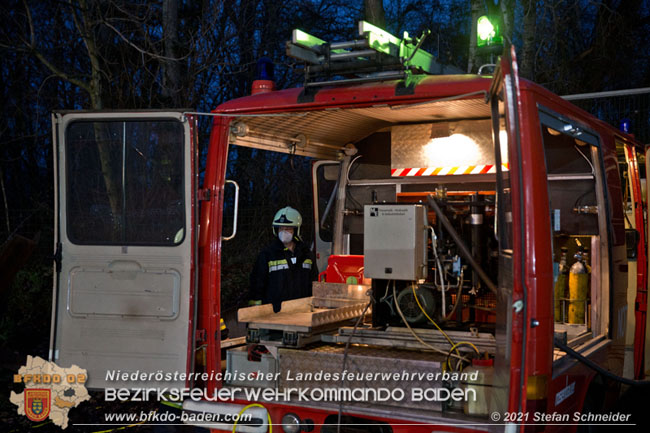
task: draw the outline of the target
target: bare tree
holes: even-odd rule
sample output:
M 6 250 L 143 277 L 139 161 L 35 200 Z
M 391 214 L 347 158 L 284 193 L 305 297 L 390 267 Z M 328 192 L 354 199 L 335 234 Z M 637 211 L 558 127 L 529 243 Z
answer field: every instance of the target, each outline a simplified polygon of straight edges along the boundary
M 650 42 L 650 17 L 643 0 L 620 2 L 611 1 L 593 2 L 547 0 L 536 4 L 535 47 L 535 74 L 532 78 L 559 94 L 608 90 L 637 85 L 642 86 L 647 82 L 647 67 L 650 63 L 650 52 L 644 49 Z
M 495 16 L 500 16 L 501 20 L 501 33 L 504 40 L 507 45 L 512 45 L 512 36 L 514 31 L 515 21 L 515 0 L 498 0 L 498 12 L 496 8 L 489 8 L 489 12 Z M 523 3 L 529 0 L 521 0 Z M 487 2 L 490 6 L 491 0 Z
M 364 0 L 364 10 L 365 20 L 370 23 L 380 28 L 386 29 L 386 22 L 384 6 L 382 0 Z
M 163 72 L 163 83 L 162 90 L 163 96 L 170 100 L 174 107 L 184 106 L 180 100 L 181 76 L 181 70 L 177 53 L 179 44 L 178 25 L 178 0 L 163 0 L 162 21 L 164 52 L 166 59 L 162 62 Z
M 519 61 L 520 65 L 519 69 L 521 76 L 530 79 L 534 79 L 534 71 L 536 48 L 536 23 L 537 17 L 535 0 L 523 0 L 523 9 L 522 54 Z
M 480 63 L 480 56 L 478 52 L 477 41 L 477 30 L 476 26 L 478 19 L 484 12 L 484 0 L 470 0 L 471 8 L 471 23 L 469 45 L 469 51 L 467 68 L 467 72 L 470 73 L 474 72 Z

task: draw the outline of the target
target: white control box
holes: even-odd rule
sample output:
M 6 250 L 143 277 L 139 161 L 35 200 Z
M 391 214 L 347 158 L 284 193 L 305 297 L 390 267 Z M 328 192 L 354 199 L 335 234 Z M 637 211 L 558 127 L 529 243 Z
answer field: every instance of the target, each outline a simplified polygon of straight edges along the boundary
M 374 278 L 411 281 L 425 279 L 427 275 L 427 228 L 428 224 L 426 206 L 419 204 L 400 204 L 388 205 L 364 205 L 364 276 Z

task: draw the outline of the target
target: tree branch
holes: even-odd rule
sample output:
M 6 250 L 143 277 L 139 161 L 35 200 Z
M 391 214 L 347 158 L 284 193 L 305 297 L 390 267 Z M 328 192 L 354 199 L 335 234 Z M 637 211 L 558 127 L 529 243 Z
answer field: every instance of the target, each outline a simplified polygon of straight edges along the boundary
M 23 4 L 25 8 L 27 18 L 30 32 L 30 45 L 33 47 L 35 43 L 35 37 L 33 23 L 31 13 L 29 8 L 25 0 L 23 0 Z
M 90 93 L 91 89 L 90 85 L 88 83 L 70 76 L 47 60 L 40 52 L 33 47 L 30 47 L 30 52 L 46 67 L 54 74 L 62 79 L 67 81 L 85 90 Z
M 102 99 L 101 80 L 100 74 L 102 73 L 100 66 L 99 60 L 94 38 L 90 37 L 90 32 L 87 26 L 90 20 L 88 7 L 85 0 L 79 0 L 81 12 L 84 20 L 83 25 L 79 21 L 71 1 L 70 3 L 73 20 L 83 40 L 86 47 L 91 65 L 91 79 L 87 89 L 90 95 L 92 108 L 97 109 L 101 109 L 105 107 Z
M 105 20 L 102 20 L 102 23 L 115 32 L 122 40 L 142 54 L 149 56 L 156 59 L 160 59 L 170 61 L 178 61 L 183 60 L 189 57 L 189 54 L 179 58 L 169 57 L 153 53 L 145 50 L 139 47 L 131 41 L 125 36 L 115 27 Z

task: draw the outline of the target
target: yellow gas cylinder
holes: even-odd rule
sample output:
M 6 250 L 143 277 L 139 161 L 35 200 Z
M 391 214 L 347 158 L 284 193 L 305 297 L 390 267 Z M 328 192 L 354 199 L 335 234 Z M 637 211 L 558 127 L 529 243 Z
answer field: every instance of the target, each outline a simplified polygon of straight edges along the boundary
M 566 314 L 565 302 L 562 300 L 566 298 L 566 291 L 568 284 L 569 269 L 567 263 L 567 247 L 561 247 L 561 256 L 559 266 L 559 271 L 554 288 L 554 297 L 555 313 L 554 318 L 555 322 L 566 322 L 565 312 Z
M 583 255 L 581 251 L 575 255 L 576 261 L 571 267 L 569 273 L 569 293 L 568 324 L 585 324 L 585 309 L 587 297 L 589 281 L 589 275 L 588 270 L 583 260 Z

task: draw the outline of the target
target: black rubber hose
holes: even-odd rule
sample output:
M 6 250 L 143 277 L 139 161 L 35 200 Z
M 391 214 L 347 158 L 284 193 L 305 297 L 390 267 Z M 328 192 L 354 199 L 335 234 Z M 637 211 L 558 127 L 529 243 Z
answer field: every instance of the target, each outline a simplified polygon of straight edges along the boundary
M 458 247 L 462 256 L 467 260 L 473 269 L 493 293 L 497 294 L 497 287 L 483 270 L 478 262 L 473 257 L 471 253 L 465 244 L 442 211 L 432 196 L 428 196 L 427 201 L 429 205 L 435 212 L 445 228 L 452 238 Z
M 598 365 L 592 361 L 566 345 L 558 341 L 554 341 L 555 346 L 589 367 L 606 377 L 612 380 L 628 385 L 642 387 L 650 386 L 650 381 L 644 380 L 637 380 L 625 378 L 614 374 Z

